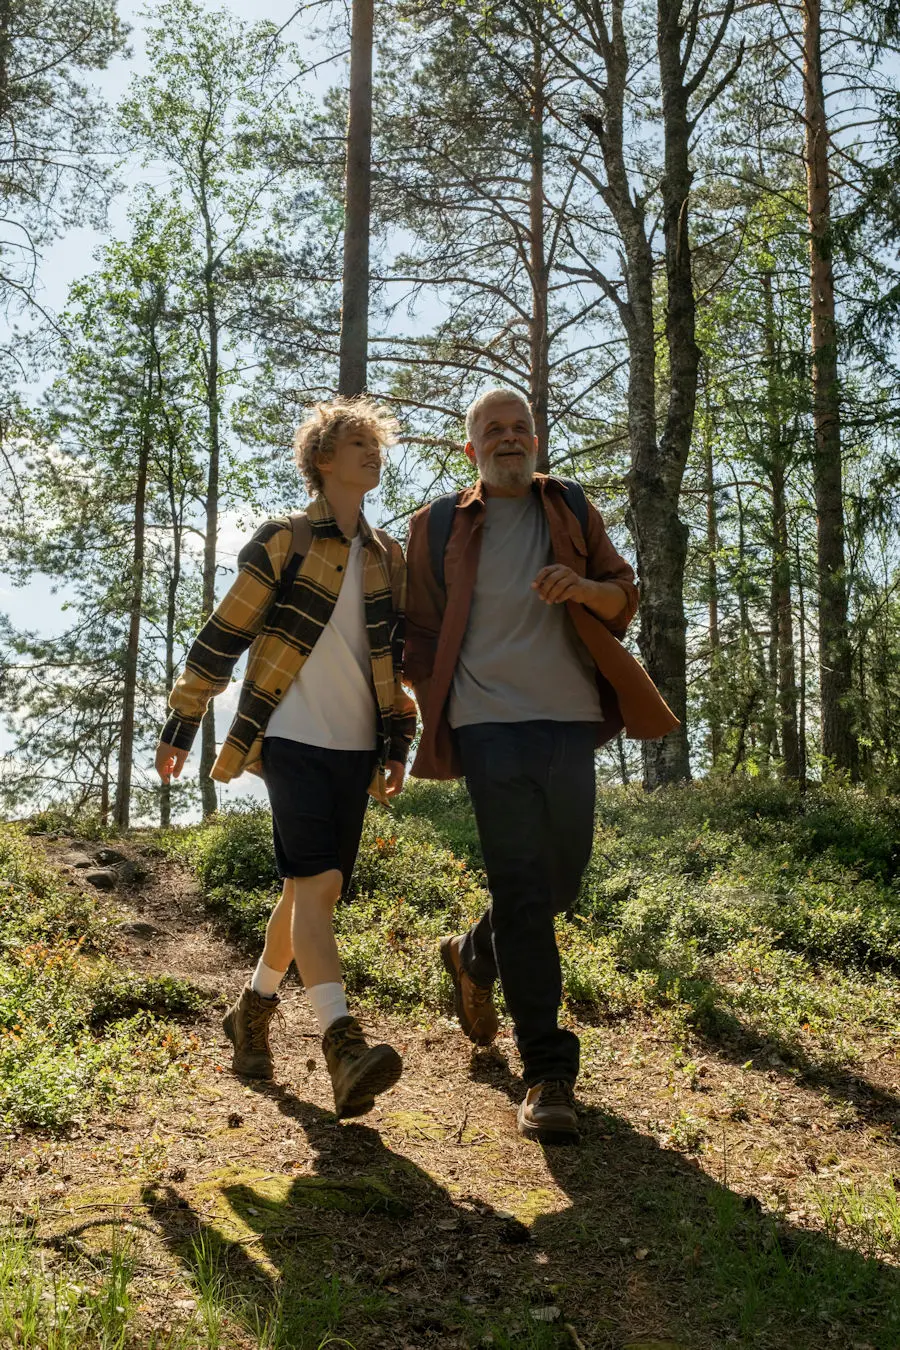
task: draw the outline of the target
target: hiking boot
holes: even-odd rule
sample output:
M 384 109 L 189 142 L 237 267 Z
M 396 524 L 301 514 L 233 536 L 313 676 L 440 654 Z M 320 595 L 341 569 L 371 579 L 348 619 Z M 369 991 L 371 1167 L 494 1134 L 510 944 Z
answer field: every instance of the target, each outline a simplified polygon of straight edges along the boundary
M 479 986 L 463 969 L 461 957 L 463 936 L 442 938 L 440 945 L 442 961 L 453 982 L 455 1012 L 463 1031 L 472 1042 L 479 1046 L 489 1046 L 497 1036 L 499 1028 L 499 1020 L 493 1003 L 491 987 Z
M 379 1044 L 369 1048 L 359 1022 L 353 1016 L 347 1015 L 339 1018 L 329 1026 L 322 1039 L 322 1047 L 333 1085 L 336 1113 L 339 1119 L 364 1115 L 373 1109 L 375 1096 L 393 1086 L 402 1074 L 402 1061 L 400 1055 L 388 1044 Z
M 235 1073 L 245 1076 L 271 1080 L 274 1075 L 274 1065 L 269 1040 L 269 1023 L 279 1008 L 280 999 L 276 997 L 269 999 L 257 994 L 248 983 L 243 989 L 235 1004 L 227 1011 L 222 1023 L 223 1031 L 234 1047 L 232 1068 Z
M 579 1139 L 573 1088 L 569 1082 L 562 1080 L 553 1080 L 537 1084 L 529 1088 L 525 1099 L 518 1108 L 517 1121 L 519 1134 L 545 1144 L 566 1144 L 577 1143 Z

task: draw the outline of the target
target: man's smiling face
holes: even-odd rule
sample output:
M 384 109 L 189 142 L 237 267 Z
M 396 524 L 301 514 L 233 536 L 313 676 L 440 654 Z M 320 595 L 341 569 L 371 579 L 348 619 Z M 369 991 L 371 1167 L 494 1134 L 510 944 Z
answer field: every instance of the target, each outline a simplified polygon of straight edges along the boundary
M 478 411 L 475 425 L 472 429 L 472 440 L 466 445 L 466 452 L 477 465 L 482 481 L 490 487 L 505 489 L 528 488 L 534 475 L 537 455 L 537 444 L 530 415 L 522 402 L 515 398 L 494 398 Z

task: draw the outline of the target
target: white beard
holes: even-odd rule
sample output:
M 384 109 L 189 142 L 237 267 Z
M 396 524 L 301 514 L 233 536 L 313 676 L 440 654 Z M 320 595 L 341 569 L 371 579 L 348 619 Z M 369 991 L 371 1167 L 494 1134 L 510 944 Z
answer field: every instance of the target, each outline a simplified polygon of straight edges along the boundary
M 478 467 L 483 482 L 489 486 L 504 489 L 529 486 L 534 476 L 537 454 L 533 451 L 526 454 L 524 460 L 516 463 L 498 462 L 494 454 L 483 462 L 479 460 Z

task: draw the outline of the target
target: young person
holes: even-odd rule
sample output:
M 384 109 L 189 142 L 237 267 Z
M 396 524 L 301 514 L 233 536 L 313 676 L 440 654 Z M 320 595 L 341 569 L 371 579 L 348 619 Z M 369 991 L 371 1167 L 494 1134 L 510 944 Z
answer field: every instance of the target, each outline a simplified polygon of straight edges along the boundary
M 573 1089 L 579 1069 L 579 1038 L 557 1023 L 563 985 L 553 917 L 574 904 L 592 847 L 595 799 L 594 749 L 624 728 L 636 738 L 660 738 L 678 724 L 647 675 L 619 642 L 638 605 L 632 567 L 615 551 L 599 514 L 577 485 L 535 472 L 537 445 L 530 407 L 516 391 L 495 388 L 481 396 L 468 410 L 466 453 L 480 473 L 475 486 L 418 512 L 412 519 L 407 554 L 409 582 L 405 671 L 416 692 L 424 726 L 412 773 L 439 780 L 464 774 L 473 803 L 491 896 L 490 908 L 467 933 L 442 939 L 441 954 L 454 986 L 456 1011 L 465 1034 L 477 1045 L 491 1044 L 499 1028 L 491 990 L 498 975 L 513 1023 L 527 1092 L 517 1114 L 520 1134 L 544 1142 L 573 1142 L 578 1136 Z
M 155 764 L 164 782 L 178 777 L 210 700 L 228 686 L 237 658 L 251 648 L 237 712 L 211 774 L 224 782 L 247 770 L 263 775 L 272 808 L 275 856 L 284 891 L 269 920 L 264 949 L 252 977 L 224 1019 L 223 1028 L 234 1048 L 234 1072 L 264 1079 L 274 1076 L 268 1028 L 279 1004 L 278 989 L 293 956 L 318 1022 L 339 1117 L 359 1116 L 373 1109 L 375 1096 L 395 1084 L 403 1068 L 399 1054 L 389 1045 L 368 1046 L 358 1020 L 349 1014 L 333 927 L 334 906 L 352 874 L 369 793 L 384 803 L 402 790 L 408 749 L 415 731 L 415 707 L 400 685 L 405 568 L 401 546 L 367 522 L 361 508 L 365 495 L 379 484 L 384 448 L 395 439 L 396 422 L 368 399 L 339 399 L 319 405 L 295 435 L 295 457 L 312 499 L 304 517 L 271 520 L 262 526 L 239 554 L 237 579 L 193 644 L 169 699 L 171 714 L 162 733 Z

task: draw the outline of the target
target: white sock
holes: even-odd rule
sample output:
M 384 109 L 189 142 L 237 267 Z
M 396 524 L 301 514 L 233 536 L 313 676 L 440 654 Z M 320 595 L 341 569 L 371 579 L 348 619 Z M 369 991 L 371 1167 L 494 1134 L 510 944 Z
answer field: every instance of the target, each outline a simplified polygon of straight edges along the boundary
M 323 1036 L 333 1022 L 339 1018 L 348 1015 L 348 1007 L 342 983 L 332 982 L 319 984 L 311 987 L 306 991 L 319 1025 L 320 1032 Z
M 265 964 L 261 957 L 251 979 L 251 989 L 260 996 L 271 999 L 275 997 L 286 972 L 274 970 Z

